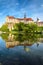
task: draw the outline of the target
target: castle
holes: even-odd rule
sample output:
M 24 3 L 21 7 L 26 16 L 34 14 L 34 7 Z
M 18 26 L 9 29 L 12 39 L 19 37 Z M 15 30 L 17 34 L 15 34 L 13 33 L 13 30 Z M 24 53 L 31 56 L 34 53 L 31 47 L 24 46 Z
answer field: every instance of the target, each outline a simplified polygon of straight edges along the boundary
M 32 18 L 26 18 L 26 14 L 25 13 L 24 18 L 16 18 L 12 16 L 7 16 L 6 19 L 6 24 L 8 24 L 8 28 L 10 32 L 12 30 L 15 23 L 24 22 L 22 23 L 28 24 L 29 23 L 37 23 L 38 26 L 43 26 L 43 22 L 41 21 L 37 18 L 37 21 L 35 22 L 34 21 Z

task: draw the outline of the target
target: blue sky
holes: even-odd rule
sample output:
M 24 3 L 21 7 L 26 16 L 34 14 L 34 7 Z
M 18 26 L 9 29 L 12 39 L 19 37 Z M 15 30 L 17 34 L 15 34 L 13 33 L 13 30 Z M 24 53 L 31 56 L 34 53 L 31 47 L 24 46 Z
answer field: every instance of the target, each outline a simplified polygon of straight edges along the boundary
M 21 18 L 25 17 L 24 16 L 24 13 L 26 13 L 27 17 L 30 17 L 34 19 L 35 21 L 37 18 L 37 17 L 41 20 L 43 20 L 43 0 L 0 0 L 0 27 L 4 22 L 5 24 L 5 18 L 7 15 L 16 17 Z

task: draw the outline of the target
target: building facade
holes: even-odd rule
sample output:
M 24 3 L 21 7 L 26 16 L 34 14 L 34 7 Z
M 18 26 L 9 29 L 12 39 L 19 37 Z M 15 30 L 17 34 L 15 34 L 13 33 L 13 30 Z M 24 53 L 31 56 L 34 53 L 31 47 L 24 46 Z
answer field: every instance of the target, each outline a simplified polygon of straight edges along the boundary
M 43 26 L 43 21 L 40 21 L 40 19 L 38 17 L 36 23 L 39 27 Z
M 9 31 L 13 30 L 15 28 L 13 28 L 15 23 L 19 23 L 22 22 L 26 24 L 30 23 L 36 23 L 38 26 L 43 26 L 43 21 L 39 21 L 41 20 L 37 18 L 37 21 L 35 22 L 34 21 L 32 18 L 26 18 L 26 15 L 24 15 L 24 18 L 16 18 L 12 16 L 7 16 L 6 19 L 6 24 L 8 24 L 8 27 Z
M 7 16 L 6 19 L 6 24 L 8 24 L 8 28 L 10 32 L 12 30 L 15 23 L 19 23 L 22 22 L 26 24 L 31 23 L 33 23 L 33 19 L 31 18 L 26 18 L 26 16 L 23 17 L 25 18 L 16 18 L 12 16 Z

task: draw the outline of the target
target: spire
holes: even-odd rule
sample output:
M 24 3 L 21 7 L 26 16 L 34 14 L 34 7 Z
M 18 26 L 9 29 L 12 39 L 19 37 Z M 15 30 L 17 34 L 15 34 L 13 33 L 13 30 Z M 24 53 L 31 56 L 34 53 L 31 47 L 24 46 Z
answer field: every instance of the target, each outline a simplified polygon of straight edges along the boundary
M 37 18 L 37 22 L 40 22 L 40 20 L 41 19 Z
M 37 18 L 37 21 L 39 21 L 39 18 Z
M 24 18 L 26 18 L 26 12 L 24 15 Z

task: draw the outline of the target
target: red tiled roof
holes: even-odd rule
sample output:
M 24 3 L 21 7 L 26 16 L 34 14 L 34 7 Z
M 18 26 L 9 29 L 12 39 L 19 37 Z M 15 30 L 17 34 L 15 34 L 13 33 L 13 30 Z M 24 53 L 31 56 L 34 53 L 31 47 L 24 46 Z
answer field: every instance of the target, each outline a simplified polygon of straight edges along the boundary
M 14 19 L 14 17 L 12 16 L 8 16 L 9 19 Z
M 38 24 L 43 24 L 43 21 L 39 21 L 41 22 L 38 22 Z
M 31 18 L 16 18 L 19 20 L 24 20 L 29 21 L 33 21 L 33 19 Z
M 34 20 L 31 18 L 17 18 L 15 19 L 21 20 L 32 21 Z M 7 17 L 10 19 L 14 19 L 16 17 L 10 16 Z

